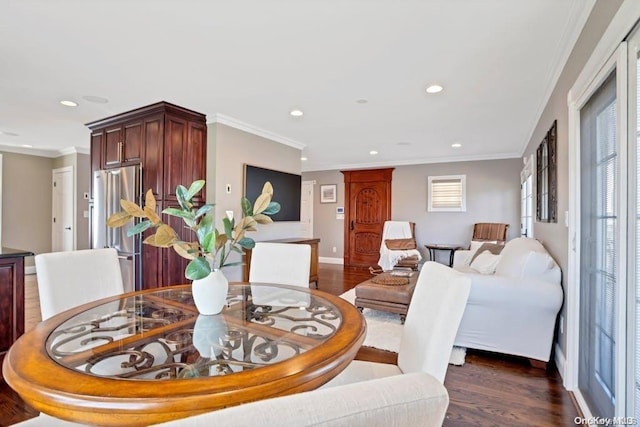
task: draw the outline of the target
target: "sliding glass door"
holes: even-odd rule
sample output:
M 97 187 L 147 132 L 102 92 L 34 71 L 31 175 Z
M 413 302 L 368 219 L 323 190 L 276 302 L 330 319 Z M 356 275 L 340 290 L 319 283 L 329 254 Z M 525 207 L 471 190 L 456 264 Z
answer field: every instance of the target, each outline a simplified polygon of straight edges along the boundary
M 613 417 L 615 412 L 616 335 L 615 330 L 616 308 L 616 293 L 619 281 L 617 266 L 619 259 L 618 223 L 619 167 L 617 132 L 618 114 L 616 106 L 616 80 L 614 71 L 605 81 L 580 111 L 580 145 L 581 215 L 580 282 L 579 389 L 594 413 L 604 417 Z

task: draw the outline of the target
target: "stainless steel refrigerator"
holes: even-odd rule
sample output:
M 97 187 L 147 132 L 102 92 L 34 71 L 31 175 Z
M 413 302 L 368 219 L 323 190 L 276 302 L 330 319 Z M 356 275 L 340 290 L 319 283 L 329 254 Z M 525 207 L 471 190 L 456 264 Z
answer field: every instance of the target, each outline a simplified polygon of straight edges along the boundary
M 91 248 L 102 248 L 111 247 L 117 250 L 123 277 L 124 288 L 125 292 L 141 289 L 141 241 L 140 236 L 127 237 L 127 230 L 133 225 L 133 221 L 128 225 L 117 228 L 108 227 L 105 222 L 110 215 L 121 210 L 120 199 L 131 200 L 140 205 L 142 188 L 141 166 L 128 166 L 114 169 L 95 171 L 93 177 L 93 198 L 90 202 Z

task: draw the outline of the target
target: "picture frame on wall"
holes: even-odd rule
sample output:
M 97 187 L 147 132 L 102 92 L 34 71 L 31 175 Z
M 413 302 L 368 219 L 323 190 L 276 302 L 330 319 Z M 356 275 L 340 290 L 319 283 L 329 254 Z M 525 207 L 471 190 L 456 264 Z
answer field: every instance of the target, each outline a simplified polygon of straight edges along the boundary
M 543 139 L 536 151 L 536 218 L 538 222 L 553 223 L 557 223 L 557 121 L 554 120 L 553 124 Z
M 321 185 L 320 190 L 320 203 L 337 203 L 337 184 L 330 184 L 328 185 Z

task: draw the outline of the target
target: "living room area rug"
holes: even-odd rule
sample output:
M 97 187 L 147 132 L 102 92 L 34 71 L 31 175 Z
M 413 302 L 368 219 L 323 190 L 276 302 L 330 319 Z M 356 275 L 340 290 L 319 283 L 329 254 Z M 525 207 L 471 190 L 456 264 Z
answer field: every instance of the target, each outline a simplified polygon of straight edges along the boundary
M 367 333 L 363 346 L 371 347 L 382 350 L 392 351 L 397 353 L 400 345 L 400 341 L 403 326 L 400 321 L 399 315 L 374 309 L 364 308 L 363 312 L 367 325 Z M 453 346 L 449 364 L 461 366 L 465 364 L 466 348 Z M 354 305 L 355 299 L 355 289 L 352 289 L 339 296 Z

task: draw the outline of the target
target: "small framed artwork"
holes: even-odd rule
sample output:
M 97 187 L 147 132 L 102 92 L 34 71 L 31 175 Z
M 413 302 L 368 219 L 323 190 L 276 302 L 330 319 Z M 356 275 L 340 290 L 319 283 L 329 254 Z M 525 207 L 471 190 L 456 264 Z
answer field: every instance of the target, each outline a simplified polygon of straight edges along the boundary
M 329 185 L 321 185 L 320 190 L 320 203 L 337 203 L 337 184 L 331 184 Z

